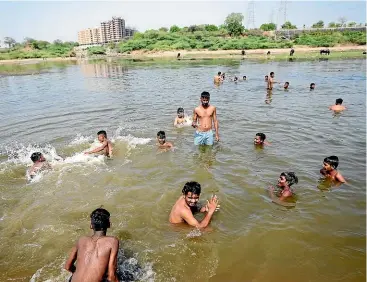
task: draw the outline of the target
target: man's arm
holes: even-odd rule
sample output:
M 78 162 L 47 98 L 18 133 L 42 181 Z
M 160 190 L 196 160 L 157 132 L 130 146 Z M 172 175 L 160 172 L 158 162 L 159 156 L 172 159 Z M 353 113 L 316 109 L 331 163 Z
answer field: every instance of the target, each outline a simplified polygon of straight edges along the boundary
M 196 112 L 196 107 L 193 112 L 192 127 L 196 128 L 197 126 L 197 122 L 198 116 Z
M 74 264 L 77 259 L 77 243 L 72 249 L 72 250 L 68 259 L 65 264 L 64 268 L 68 271 L 72 273 L 74 273 L 76 269 L 75 265 Z
M 117 238 L 113 238 L 114 241 L 113 242 L 110 255 L 108 267 L 108 281 L 111 282 L 119 282 L 116 276 L 117 262 L 117 257 L 119 246 L 119 242 Z
M 204 228 L 208 226 L 211 218 L 213 216 L 214 212 L 212 211 L 207 213 L 204 218 L 200 223 L 196 220 L 191 212 L 192 211 L 185 210 L 181 215 L 181 216 L 184 220 L 187 223 L 191 226 L 193 226 L 199 228 Z
M 177 126 L 177 122 L 178 118 L 177 116 L 174 121 L 174 126 Z
M 343 176 L 339 173 L 337 173 L 337 175 L 335 177 L 338 181 L 342 183 L 346 183 L 346 181 Z
M 108 142 L 106 141 L 104 141 L 101 146 L 94 149 L 95 150 L 85 152 L 85 154 L 89 154 L 98 152 L 103 150 L 108 144 Z
M 216 141 L 219 141 L 219 132 L 218 123 L 216 111 L 216 108 L 214 107 L 213 115 L 213 119 L 215 131 L 216 133 Z

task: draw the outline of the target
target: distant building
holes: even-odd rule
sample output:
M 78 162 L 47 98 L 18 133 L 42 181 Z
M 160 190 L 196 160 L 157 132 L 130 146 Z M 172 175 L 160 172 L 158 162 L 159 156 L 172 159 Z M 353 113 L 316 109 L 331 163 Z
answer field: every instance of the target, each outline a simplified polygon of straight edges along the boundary
M 78 41 L 79 45 L 105 44 L 111 42 L 117 42 L 121 41 L 125 37 L 131 37 L 136 31 L 130 28 L 125 28 L 125 20 L 120 17 L 113 17 L 112 20 L 101 22 L 100 27 L 94 28 L 89 28 L 78 32 Z
M 125 31 L 125 35 L 126 37 L 130 37 L 133 36 L 136 31 L 137 30 L 131 29 L 133 28 L 126 27 Z

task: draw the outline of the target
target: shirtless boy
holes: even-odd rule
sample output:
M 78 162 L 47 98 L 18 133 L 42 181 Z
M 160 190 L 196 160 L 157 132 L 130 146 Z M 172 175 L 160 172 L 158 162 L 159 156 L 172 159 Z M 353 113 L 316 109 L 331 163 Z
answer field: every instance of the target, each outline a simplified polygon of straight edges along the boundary
M 339 160 L 337 156 L 331 156 L 326 158 L 325 158 L 323 162 L 323 167 L 320 171 L 321 174 L 330 179 L 338 181 L 342 183 L 345 183 L 346 181 L 342 175 L 337 171 L 337 168 L 339 164 Z
M 98 208 L 92 212 L 90 216 L 91 220 L 91 224 L 90 228 L 93 229 L 93 235 L 81 237 L 72 249 L 71 253 L 65 265 L 65 269 L 73 274 L 70 280 L 72 282 L 82 282 L 86 281 L 91 282 L 100 282 L 106 278 L 111 282 L 118 282 L 116 275 L 117 261 L 117 257 L 119 246 L 119 242 L 116 237 L 106 236 L 107 229 L 110 227 L 110 213 L 106 210 L 102 208 Z M 77 266 L 73 265 L 77 260 Z
M 39 172 L 46 170 L 51 169 L 51 166 L 46 160 L 42 153 L 38 152 L 33 152 L 35 153 L 32 153 L 31 157 L 30 157 L 34 164 L 32 166 L 28 171 L 28 175 L 32 178 Z
M 166 136 L 164 131 L 159 131 L 157 134 L 158 148 L 163 149 L 170 149 L 174 146 L 173 145 L 171 142 L 167 142 L 166 140 Z
M 223 80 L 222 79 L 221 72 L 217 72 L 219 73 L 214 77 L 214 83 L 218 84 L 219 83 Z
M 288 198 L 292 197 L 294 192 L 292 191 L 291 186 L 298 183 L 298 178 L 295 174 L 294 172 L 284 172 L 279 176 L 277 187 L 281 189 L 280 196 L 281 197 L 277 197 L 274 193 L 274 188 L 272 185 L 270 188 L 270 194 L 273 201 L 274 202 L 283 205 L 287 205 L 282 202 Z
M 213 122 L 214 124 L 216 141 L 219 141 L 218 122 L 216 112 L 216 107 L 209 105 L 210 97 L 210 93 L 205 91 L 201 93 L 201 105 L 194 109 L 192 126 L 197 129 L 194 138 L 194 145 L 213 145 L 214 141 L 212 129 Z
M 178 199 L 173 207 L 169 216 L 169 222 L 175 224 L 181 223 L 185 222 L 191 226 L 199 228 L 204 228 L 208 226 L 211 219 L 214 213 L 219 207 L 217 197 L 213 196 L 209 202 L 208 200 L 206 206 L 199 208 L 198 203 L 201 191 L 201 187 L 199 183 L 193 181 L 186 183 L 182 190 L 182 196 Z M 204 219 L 200 222 L 197 221 L 193 215 L 193 214 L 197 212 L 202 212 L 206 213 Z
M 274 80 L 274 76 L 275 76 L 274 72 L 270 72 L 270 76 L 267 81 L 267 88 L 268 90 L 272 90 L 273 88 L 274 83 L 279 83 L 275 81 Z
M 255 135 L 254 144 L 257 145 L 261 146 L 265 145 L 269 145 L 271 144 L 266 141 L 265 142 L 266 136 L 264 133 L 258 133 Z
M 174 126 L 176 127 L 180 127 L 188 124 L 189 126 L 191 122 L 190 118 L 185 116 L 185 113 L 183 108 L 178 108 L 177 113 L 177 115 L 174 122 Z
M 112 142 L 107 139 L 107 135 L 106 131 L 102 130 L 97 133 L 98 139 L 98 140 L 101 144 L 102 145 L 90 151 L 85 152 L 84 154 L 91 154 L 95 153 L 104 155 L 108 157 L 112 158 Z
M 335 100 L 337 101 L 336 102 L 335 105 L 330 106 L 329 109 L 334 111 L 338 112 L 342 111 L 346 109 L 346 107 L 342 105 L 343 101 L 343 99 L 339 98 Z

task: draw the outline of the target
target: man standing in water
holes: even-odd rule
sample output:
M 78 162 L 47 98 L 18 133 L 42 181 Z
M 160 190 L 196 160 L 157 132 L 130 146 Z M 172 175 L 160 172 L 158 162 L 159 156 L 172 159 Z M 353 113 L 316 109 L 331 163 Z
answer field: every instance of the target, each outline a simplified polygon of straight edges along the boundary
M 197 182 L 193 181 L 191 182 L 187 182 L 182 190 L 182 195 L 177 201 L 173 207 L 170 214 L 169 218 L 169 222 L 174 224 L 181 223 L 185 222 L 192 226 L 199 228 L 204 228 L 208 226 L 211 219 L 215 211 L 219 208 L 217 196 L 213 196 L 210 201 L 207 201 L 207 205 L 201 208 L 198 207 L 197 203 L 198 203 L 201 191 L 201 185 Z M 200 222 L 197 221 L 193 215 L 193 214 L 199 212 L 206 212 L 204 219 Z
M 70 280 L 72 282 L 86 281 L 91 282 L 100 282 L 105 278 L 111 282 L 119 282 L 116 276 L 117 260 L 117 255 L 119 247 L 119 242 L 116 237 L 106 236 L 107 229 L 110 227 L 110 213 L 106 210 L 102 208 L 98 208 L 92 212 L 90 216 L 91 220 L 91 224 L 90 228 L 93 229 L 94 233 L 91 237 L 87 236 L 81 237 L 73 248 L 64 268 L 73 274 Z M 77 267 L 73 264 L 77 261 Z
M 275 76 L 274 72 L 270 72 L 270 77 L 268 79 L 267 84 L 267 88 L 268 90 L 272 90 L 273 88 L 274 83 L 278 83 L 275 81 L 274 80 L 274 76 Z
M 197 129 L 194 138 L 194 145 L 213 145 L 214 141 L 212 129 L 213 123 L 214 123 L 216 141 L 219 141 L 218 122 L 216 112 L 216 107 L 209 105 L 210 97 L 210 93 L 205 91 L 201 93 L 201 105 L 195 108 L 194 110 L 192 126 Z

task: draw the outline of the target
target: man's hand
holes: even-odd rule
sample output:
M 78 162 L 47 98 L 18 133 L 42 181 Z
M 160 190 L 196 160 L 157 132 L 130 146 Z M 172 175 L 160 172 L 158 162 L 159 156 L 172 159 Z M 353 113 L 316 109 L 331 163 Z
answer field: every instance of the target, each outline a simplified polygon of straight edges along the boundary
M 210 201 L 209 200 L 207 204 L 208 210 L 209 212 L 213 212 L 214 213 L 217 208 L 218 204 L 218 201 L 217 196 L 215 196 L 211 198 Z
M 197 122 L 195 121 L 192 122 L 192 127 L 195 128 L 197 127 Z
M 217 135 L 215 137 L 217 142 L 220 141 L 219 134 L 215 134 Z

